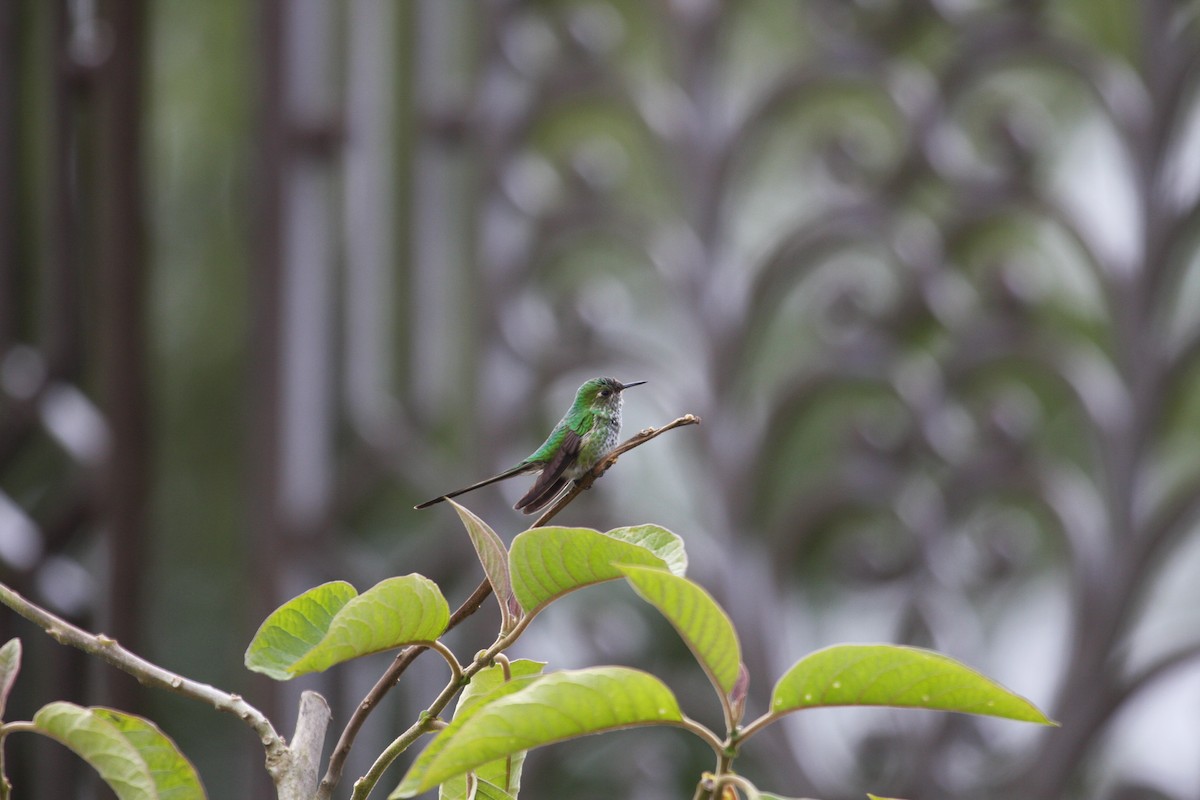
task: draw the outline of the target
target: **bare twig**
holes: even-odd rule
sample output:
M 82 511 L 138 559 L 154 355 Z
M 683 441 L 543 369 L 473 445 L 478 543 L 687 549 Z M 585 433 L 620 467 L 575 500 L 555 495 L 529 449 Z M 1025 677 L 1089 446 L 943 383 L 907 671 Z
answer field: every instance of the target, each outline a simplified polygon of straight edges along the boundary
M 181 676 L 146 660 L 127 650 L 116 641 L 102 633 L 93 634 L 75 626 L 50 612 L 34 604 L 6 585 L 0 582 L 0 601 L 26 619 L 32 622 L 61 644 L 68 645 L 100 658 L 111 665 L 137 678 L 141 683 L 170 691 L 210 705 L 218 710 L 237 715 L 258 734 L 269 751 L 274 747 L 284 747 L 284 742 L 264 715 L 239 696 Z
M 127 650 L 115 640 L 103 634 L 93 634 L 77 627 L 31 602 L 5 584 L 0 583 L 0 602 L 39 627 L 59 643 L 73 647 L 95 656 L 136 678 L 141 683 L 170 691 L 206 704 L 218 710 L 235 715 L 250 727 L 258 736 L 266 750 L 268 770 L 276 781 L 290 758 L 286 743 L 263 714 L 238 695 L 225 692 L 209 685 L 186 678 L 148 661 Z

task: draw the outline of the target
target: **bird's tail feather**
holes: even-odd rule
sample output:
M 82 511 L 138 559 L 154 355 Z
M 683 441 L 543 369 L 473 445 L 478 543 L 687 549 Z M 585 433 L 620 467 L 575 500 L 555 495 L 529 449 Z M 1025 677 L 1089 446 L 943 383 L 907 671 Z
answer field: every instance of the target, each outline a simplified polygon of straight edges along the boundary
M 445 500 L 506 479 L 528 471 L 532 468 L 530 464 L 522 463 L 499 474 L 416 505 L 415 509 L 423 509 L 441 502 Z

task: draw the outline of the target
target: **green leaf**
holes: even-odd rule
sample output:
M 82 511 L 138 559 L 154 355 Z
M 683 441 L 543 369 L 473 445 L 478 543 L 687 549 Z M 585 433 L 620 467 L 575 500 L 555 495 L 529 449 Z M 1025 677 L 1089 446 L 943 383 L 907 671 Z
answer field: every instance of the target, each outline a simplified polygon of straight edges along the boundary
M 728 696 L 732 691 L 737 680 L 741 656 L 740 645 L 732 623 L 727 615 L 710 595 L 700 586 L 689 580 L 658 569 L 636 566 L 618 565 L 636 592 L 644 599 L 659 609 L 677 630 L 719 691 Z
M 640 526 L 636 528 L 619 528 L 607 534 L 584 528 L 542 527 L 523 532 L 514 539 L 510 552 L 510 569 L 515 597 L 528 614 L 534 614 L 551 601 L 574 590 L 597 583 L 622 577 L 622 573 L 612 564 L 617 563 L 679 569 L 685 565 L 681 540 L 674 534 L 656 526 Z
M 770 708 L 777 715 L 806 708 L 836 706 L 881 706 L 930 709 L 992 716 L 1044 724 L 1054 724 L 1036 706 L 974 670 L 942 654 L 918 648 L 889 645 L 836 645 L 813 653 L 796 663 L 775 685 Z
M 22 647 L 19 639 L 13 637 L 0 648 L 0 719 L 3 719 L 6 702 L 19 672 L 21 663 Z
M 206 794 L 194 767 L 178 749 L 174 742 L 150 721 L 115 710 L 103 708 L 92 708 L 93 714 L 112 724 L 137 751 L 145 762 L 155 785 L 159 800 L 204 800 Z
M 292 677 L 285 665 L 291 664 L 318 645 L 327 632 L 335 614 L 358 594 L 353 586 L 343 581 L 336 581 L 317 586 L 290 600 L 267 617 L 256 633 L 245 654 L 244 661 L 246 667 L 280 680 Z
M 574 671 L 562 671 L 538 678 L 517 679 L 475 704 L 438 734 L 428 748 L 418 757 L 391 798 L 408 798 L 489 762 L 517 752 L 579 736 L 641 725 L 680 723 L 683 717 L 673 693 L 658 679 L 650 674 L 623 667 L 600 667 Z M 529 681 L 512 693 L 505 690 L 521 681 Z
M 413 643 L 435 641 L 445 630 L 450 617 L 448 605 L 436 583 L 416 573 L 385 580 L 346 604 L 335 616 L 322 642 L 297 663 L 293 669 L 294 674 L 322 671 L 332 665 L 356 657 Z
M 483 765 L 473 771 L 479 780 L 476 797 L 489 797 L 483 792 L 489 787 L 507 795 L 515 795 L 518 791 L 525 753 L 522 751 Z M 462 715 L 506 682 L 504 667 L 498 664 L 478 672 L 459 696 L 455 718 Z M 440 800 L 465 800 L 468 796 L 467 775 L 460 775 L 441 784 L 439 795 Z M 545 666 L 544 662 L 520 659 L 509 663 L 509 680 L 539 675 Z
M 308 591 L 287 603 L 268 617 L 257 632 L 245 655 L 245 664 L 250 669 L 280 680 L 326 669 L 345 660 L 409 644 L 433 641 L 445 630 L 449 617 L 448 605 L 437 586 L 424 576 L 413 574 L 384 580 L 358 597 L 352 585 L 342 582 L 328 583 Z
M 682 577 L 686 572 L 688 562 L 683 540 L 680 536 L 658 525 L 644 524 L 643 525 L 619 527 L 609 531 L 605 535 L 649 549 L 665 562 L 669 572 Z
M 504 630 L 509 630 L 511 626 L 511 616 L 510 601 L 513 596 L 508 560 L 508 552 L 500 537 L 480 517 L 451 499 L 447 501 L 454 507 L 467 530 L 478 557 L 499 604 L 504 622 Z
M 41 708 L 34 717 L 33 722 L 37 729 L 68 747 L 95 769 L 120 800 L 158 800 L 156 785 L 148 765 L 135 747 L 116 726 L 85 708 L 66 702 L 55 702 Z

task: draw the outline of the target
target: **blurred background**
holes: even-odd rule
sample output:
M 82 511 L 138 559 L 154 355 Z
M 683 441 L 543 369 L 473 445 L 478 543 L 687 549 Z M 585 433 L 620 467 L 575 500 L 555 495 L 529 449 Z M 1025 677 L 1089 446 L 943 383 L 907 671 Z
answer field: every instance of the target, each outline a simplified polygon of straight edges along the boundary
M 556 521 L 599 528 L 654 521 L 687 539 L 693 576 L 735 617 L 752 678 L 748 713 L 761 713 L 774 680 L 799 656 L 832 642 L 889 641 L 937 648 L 994 676 L 1062 721 L 1060 730 L 922 712 L 835 710 L 794 715 L 748 744 L 738 769 L 764 789 L 825 800 L 860 798 L 1200 798 L 1200 342 L 1200 4 L 1175 0 L 476 0 L 0 0 L 0 579 L 43 605 L 180 673 L 244 694 L 290 732 L 300 688 L 319 688 L 335 709 L 330 743 L 389 659 L 378 655 L 281 687 L 243 670 L 243 649 L 268 610 L 316 583 L 345 578 L 362 590 L 391 574 L 429 574 L 457 606 L 482 576 L 453 512 L 411 505 L 509 466 L 537 446 L 588 376 L 650 381 L 626 397 L 626 433 L 694 412 L 704 420 L 637 449 Z M 7 717 L 24 719 L 49 700 L 112 704 L 153 717 L 195 762 L 212 797 L 270 797 L 257 741 L 233 718 L 138 685 L 0 612 L 0 637 L 21 636 L 26 660 Z M 704 678 L 669 628 L 615 583 L 568 598 L 534 624 L 518 651 L 559 668 L 619 662 L 664 674 L 690 715 L 716 725 L 720 714 Z M 523 797 L 686 798 L 712 755 L 679 732 L 647 729 L 559 744 L 529 758 Z M 11 736 L 7 768 L 22 798 L 108 797 L 62 747 Z M 338 797 L 442 685 L 445 668 L 422 659 L 362 732 Z M 530 522 L 509 508 L 525 487 L 517 480 L 464 498 L 507 539 Z M 489 643 L 498 615 L 490 604 L 449 640 L 463 658 Z

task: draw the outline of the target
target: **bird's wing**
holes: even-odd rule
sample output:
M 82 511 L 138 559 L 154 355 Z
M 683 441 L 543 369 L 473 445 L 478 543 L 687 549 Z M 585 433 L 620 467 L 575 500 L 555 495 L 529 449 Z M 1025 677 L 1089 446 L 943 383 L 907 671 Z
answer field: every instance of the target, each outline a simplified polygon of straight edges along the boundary
M 572 423 L 567 417 L 558 422 L 540 446 L 525 459 L 524 463 L 537 467 L 543 465 L 549 465 L 559 450 L 559 441 L 563 435 L 573 432 L 581 438 L 591 429 L 593 422 L 592 416 L 588 415 Z
M 567 479 L 562 474 L 577 461 L 583 439 L 580 434 L 568 428 L 557 451 L 541 472 L 537 479 L 525 495 L 515 504 L 514 508 L 528 514 L 533 513 L 543 506 L 561 489 Z

